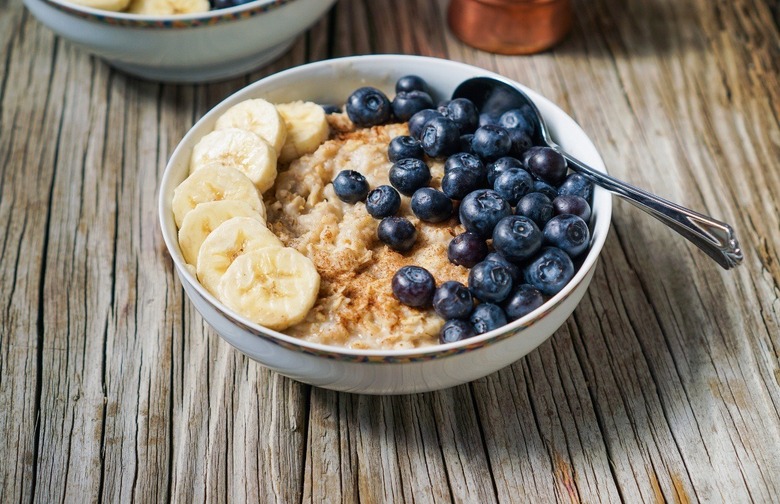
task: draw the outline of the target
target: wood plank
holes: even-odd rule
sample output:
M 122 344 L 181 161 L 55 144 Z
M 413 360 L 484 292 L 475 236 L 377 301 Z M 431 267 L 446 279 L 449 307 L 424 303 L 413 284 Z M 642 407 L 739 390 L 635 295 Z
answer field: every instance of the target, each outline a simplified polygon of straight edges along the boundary
M 92 134 L 94 128 L 101 132 L 106 122 L 108 69 L 64 42 L 55 58 L 53 79 L 64 91 L 61 124 L 65 126 L 58 138 L 50 222 L 43 291 L 43 338 L 41 409 L 47 413 L 41 416 L 37 498 L 45 502 L 84 498 L 96 500 L 101 488 L 101 452 L 104 394 L 105 343 L 108 330 L 114 281 L 113 274 L 115 223 L 115 188 L 118 173 L 113 169 L 103 169 L 106 137 Z
M 0 217 L 2 233 L 0 240 L 0 288 L 2 303 L 0 311 L 0 434 L 6 441 L 0 444 L 0 456 L 4 462 L 0 475 L 0 502 L 31 501 L 36 491 L 36 466 L 38 457 L 39 425 L 44 412 L 40 410 L 42 324 L 39 315 L 41 308 L 40 290 L 45 272 L 42 267 L 47 246 L 48 214 L 59 124 L 61 89 L 51 86 L 51 61 L 56 51 L 52 35 L 24 14 L 20 2 L 0 9 L 0 46 L 4 49 L 0 62 Z
M 4 222 L 0 253 L 0 430 L 10 442 L 0 446 L 0 502 L 33 501 L 474 502 L 773 501 L 780 492 L 780 331 L 780 171 L 780 34 L 777 5 L 759 0 L 677 2 L 673 0 L 577 1 L 575 29 L 556 50 L 528 57 L 496 56 L 463 46 L 444 26 L 448 1 L 341 0 L 279 60 L 248 75 L 217 83 L 186 86 L 161 85 L 127 77 L 57 38 L 24 10 L 20 0 L 0 0 L 0 222 Z M 594 140 L 613 174 L 734 224 L 746 252 L 745 266 L 727 273 L 665 227 L 625 203 L 615 203 L 613 227 L 591 287 L 572 318 L 546 343 L 518 363 L 474 383 L 434 393 L 395 397 L 358 396 L 311 388 L 270 372 L 231 349 L 203 321 L 184 296 L 157 228 L 156 192 L 168 155 L 193 123 L 217 103 L 250 82 L 291 66 L 335 56 L 374 53 L 406 53 L 448 57 L 498 71 L 536 88 L 571 114 Z

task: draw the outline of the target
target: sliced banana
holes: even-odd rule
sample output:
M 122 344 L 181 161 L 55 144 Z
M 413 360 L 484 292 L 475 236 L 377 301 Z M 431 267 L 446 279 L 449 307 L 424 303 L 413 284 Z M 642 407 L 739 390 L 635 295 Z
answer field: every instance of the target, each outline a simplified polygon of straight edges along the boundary
M 122 11 L 129 6 L 130 0 L 70 0 L 70 2 L 79 5 L 100 10 L 115 11 L 115 12 Z
M 193 172 L 210 164 L 217 163 L 237 169 L 246 175 L 255 185 L 261 193 L 273 186 L 277 173 L 277 153 L 268 143 L 257 135 L 249 131 L 236 128 L 228 128 L 221 130 L 216 130 L 204 136 L 195 146 L 192 153 L 190 163 L 190 171 Z
M 199 203 L 192 211 L 188 212 L 184 218 L 178 235 L 180 248 L 186 262 L 192 265 L 197 265 L 198 254 L 203 242 L 210 233 L 224 222 L 235 217 L 250 217 L 264 224 L 266 223 L 265 216 L 259 213 L 244 201 L 232 200 Z
M 248 177 L 236 169 L 216 164 L 212 164 L 195 171 L 175 189 L 172 201 L 172 209 L 177 227 L 181 228 L 184 217 L 199 204 L 204 202 L 226 200 L 238 200 L 247 202 L 253 209 L 265 216 L 265 208 L 256 187 Z
M 127 11 L 131 13 L 150 15 L 172 15 L 205 12 L 210 11 L 210 6 L 208 0 L 131 0 Z
M 329 137 L 329 127 L 324 110 L 320 105 L 310 102 L 298 101 L 275 105 L 284 121 L 287 129 L 287 138 L 280 152 L 279 159 L 280 163 L 287 163 L 304 155 L 315 151 Z
M 198 278 L 202 285 L 214 295 L 218 295 L 217 287 L 220 280 L 230 265 L 240 256 L 248 252 L 268 248 L 280 248 L 284 245 L 265 224 L 250 217 L 235 217 L 222 223 L 211 232 L 202 243 L 198 255 L 196 268 Z
M 237 128 L 253 132 L 268 142 L 278 154 L 281 150 L 287 137 L 287 130 L 284 121 L 274 105 L 264 99 L 250 99 L 241 102 L 231 107 L 215 121 L 215 131 L 230 128 Z
M 293 248 L 268 248 L 250 251 L 235 259 L 222 277 L 218 289 L 220 299 L 230 308 L 254 322 L 276 330 L 282 330 L 303 320 L 316 301 L 319 292 L 320 276 L 311 260 Z

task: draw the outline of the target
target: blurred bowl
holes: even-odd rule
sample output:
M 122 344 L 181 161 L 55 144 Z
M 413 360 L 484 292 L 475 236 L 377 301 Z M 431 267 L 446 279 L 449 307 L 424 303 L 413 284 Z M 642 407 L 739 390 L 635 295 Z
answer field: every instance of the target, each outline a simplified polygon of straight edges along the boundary
M 177 230 L 171 207 L 173 191 L 187 176 L 191 151 L 200 138 L 212 131 L 217 118 L 234 104 L 250 98 L 261 98 L 278 103 L 296 100 L 309 100 L 321 103 L 343 103 L 353 90 L 363 85 L 373 85 L 393 96 L 395 80 L 407 74 L 421 75 L 439 98 L 448 98 L 459 83 L 468 78 L 481 75 L 498 77 L 494 73 L 462 63 L 426 57 L 393 55 L 374 55 L 343 58 L 308 64 L 269 76 L 233 94 L 198 121 L 176 148 L 165 170 L 160 189 L 159 214 L 164 239 L 186 293 L 197 310 L 219 335 L 241 352 L 271 369 L 297 380 L 318 386 L 343 391 L 377 394 L 415 393 L 449 387 L 485 376 L 518 360 L 550 337 L 568 318 L 584 294 L 590 282 L 609 228 L 611 215 L 611 195 L 600 187 L 594 190 L 591 247 L 571 282 L 560 292 L 532 313 L 499 329 L 459 342 L 406 350 L 356 350 L 307 342 L 254 324 L 226 307 L 204 289 L 187 267 L 178 245 Z M 605 171 L 604 164 L 595 147 L 575 121 L 550 101 L 523 86 L 545 117 L 556 141 L 570 153 L 599 170 Z
M 202 13 L 170 16 L 152 16 L 99 10 L 71 3 L 66 0 L 24 0 L 24 4 L 39 21 L 63 38 L 104 59 L 111 65 L 130 74 L 150 80 L 185 83 L 219 80 L 243 74 L 267 64 L 283 54 L 292 44 L 297 37 L 321 17 L 336 0 L 257 0 L 239 6 Z

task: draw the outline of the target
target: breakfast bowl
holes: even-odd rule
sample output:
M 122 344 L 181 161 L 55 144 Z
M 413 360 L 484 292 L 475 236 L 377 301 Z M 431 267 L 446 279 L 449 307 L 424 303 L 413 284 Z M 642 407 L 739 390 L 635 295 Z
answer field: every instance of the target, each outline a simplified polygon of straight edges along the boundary
M 102 10 L 63 0 L 23 0 L 26 7 L 43 24 L 63 38 L 106 61 L 111 65 L 127 73 L 149 80 L 184 83 L 212 81 L 240 75 L 267 64 L 284 53 L 297 37 L 321 17 L 336 0 L 257 0 L 231 7 L 195 13 L 173 14 L 141 14 Z
M 224 340 L 248 357 L 281 374 L 312 385 L 342 391 L 373 394 L 399 394 L 429 391 L 462 384 L 490 374 L 520 359 L 546 340 L 566 321 L 585 293 L 591 280 L 610 225 L 611 195 L 597 186 L 593 192 L 589 247 L 579 260 L 573 278 L 559 291 L 530 313 L 502 327 L 456 342 L 397 349 L 354 348 L 310 341 L 261 326 L 227 307 L 203 286 L 181 251 L 172 201 L 177 187 L 188 177 L 193 149 L 203 137 L 213 131 L 218 120 L 228 109 L 249 99 L 261 98 L 274 104 L 305 100 L 321 104 L 343 104 L 355 89 L 371 85 L 393 97 L 396 80 L 405 75 L 421 75 L 438 99 L 447 99 L 461 82 L 474 76 L 488 76 L 510 81 L 484 69 L 453 61 L 426 57 L 398 55 L 372 55 L 341 58 L 303 65 L 264 78 L 235 93 L 216 106 L 196 123 L 175 149 L 165 169 L 159 193 L 159 215 L 163 237 L 184 290 L 197 311 Z M 576 122 L 557 106 L 537 93 L 513 82 L 528 93 L 544 118 L 554 139 L 571 154 L 604 173 L 604 164 L 593 144 Z

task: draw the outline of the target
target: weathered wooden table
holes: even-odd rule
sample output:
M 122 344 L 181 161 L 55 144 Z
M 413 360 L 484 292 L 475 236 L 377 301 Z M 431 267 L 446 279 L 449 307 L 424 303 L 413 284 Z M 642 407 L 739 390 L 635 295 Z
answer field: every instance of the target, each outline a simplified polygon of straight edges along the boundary
M 446 30 L 444 0 L 342 0 L 279 61 L 244 78 L 211 85 L 177 86 L 144 82 L 123 75 L 58 38 L 32 18 L 18 0 L 0 0 L 0 215 L 0 502 L 174 501 L 521 502 L 579 501 L 590 502 L 779 502 L 780 494 L 780 36 L 777 0 L 578 0 L 573 33 L 554 51 L 530 57 L 495 56 L 465 47 Z M 376 397 L 341 394 L 302 385 L 268 371 L 233 350 L 209 329 L 187 301 L 167 257 L 157 223 L 156 192 L 166 160 L 192 123 L 228 94 L 261 77 L 289 66 L 336 56 L 387 52 L 424 54 L 460 60 L 495 70 L 537 89 L 567 110 L 589 132 L 614 175 L 734 224 L 745 251 L 745 265 L 727 273 L 664 226 L 625 203 L 616 202 L 612 229 L 590 290 L 570 320 L 547 343 L 509 368 L 467 385 L 421 396 Z

